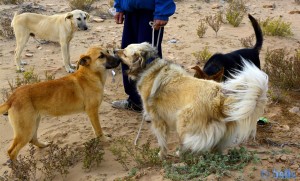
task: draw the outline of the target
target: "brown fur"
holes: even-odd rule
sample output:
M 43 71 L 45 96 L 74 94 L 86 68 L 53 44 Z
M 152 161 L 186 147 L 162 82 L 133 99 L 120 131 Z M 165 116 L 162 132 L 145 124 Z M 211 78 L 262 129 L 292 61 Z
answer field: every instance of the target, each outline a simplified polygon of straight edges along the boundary
M 221 82 L 223 77 L 224 72 L 224 68 L 223 68 L 218 72 L 215 74 L 211 76 L 207 75 L 198 65 L 195 66 L 190 69 L 194 69 L 195 70 L 194 77 L 201 79 L 212 80 L 216 81 L 217 82 Z
M 0 105 L 0 113 L 8 112 L 9 119 L 14 131 L 14 137 L 13 142 L 8 150 L 9 159 L 15 160 L 20 150 L 29 142 L 30 142 L 39 147 L 45 147 L 49 145 L 49 143 L 40 142 L 37 138 L 37 131 L 41 117 L 41 115 L 47 115 L 58 116 L 81 112 L 86 112 L 90 120 L 96 136 L 104 140 L 105 138 L 99 120 L 98 110 L 103 98 L 103 90 L 106 78 L 106 69 L 116 67 L 120 62 L 115 57 L 110 55 L 106 49 L 94 46 L 90 48 L 87 53 L 81 56 L 78 64 L 80 64 L 78 71 L 62 78 L 54 80 L 27 85 L 17 88 L 14 92 L 4 104 Z

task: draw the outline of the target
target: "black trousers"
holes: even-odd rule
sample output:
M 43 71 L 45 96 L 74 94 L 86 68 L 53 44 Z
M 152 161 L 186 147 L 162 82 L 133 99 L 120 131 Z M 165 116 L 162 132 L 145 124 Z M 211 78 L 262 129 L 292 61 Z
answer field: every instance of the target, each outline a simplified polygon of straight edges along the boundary
M 151 44 L 152 42 L 152 28 L 149 24 L 150 21 L 153 21 L 153 11 L 145 10 L 137 10 L 139 11 L 131 12 L 125 12 L 124 14 L 125 16 L 124 25 L 121 48 L 126 48 L 129 44 L 147 42 Z M 125 92 L 128 96 L 128 101 L 130 101 L 136 105 L 141 107 L 141 99 L 137 91 L 135 82 L 129 79 L 126 70 L 128 70 L 128 66 L 124 64 L 122 64 L 122 68 L 123 82 Z M 158 55 L 162 58 L 161 43 L 163 38 L 163 34 L 164 30 L 162 27 L 161 30 L 158 46 Z M 154 34 L 155 34 L 154 39 L 154 45 L 155 47 L 157 43 L 158 31 L 157 29 Z M 152 61 L 150 60 L 149 59 L 148 63 Z

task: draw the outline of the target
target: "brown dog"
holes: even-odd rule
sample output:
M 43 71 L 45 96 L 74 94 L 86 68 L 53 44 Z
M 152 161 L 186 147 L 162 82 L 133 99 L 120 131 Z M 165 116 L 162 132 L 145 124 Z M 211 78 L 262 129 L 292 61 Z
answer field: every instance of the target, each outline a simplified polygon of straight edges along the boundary
M 74 73 L 56 80 L 54 80 L 27 85 L 17 88 L 5 103 L 0 106 L 0 114 L 8 111 L 9 119 L 14 131 L 14 138 L 12 144 L 8 150 L 8 154 L 11 160 L 15 160 L 20 150 L 29 142 L 39 147 L 45 147 L 49 145 L 49 143 L 40 142 L 37 138 L 37 131 L 41 117 L 41 115 L 50 115 L 57 116 L 80 112 L 87 112 L 96 136 L 104 140 L 105 138 L 99 121 L 98 110 L 103 98 L 103 90 L 106 78 L 106 69 L 114 68 L 119 65 L 120 61 L 109 53 L 106 49 L 99 47 L 91 47 L 86 54 L 80 56 L 79 65 L 79 69 Z
M 167 154 L 167 142 L 168 134 L 172 129 L 178 133 L 181 151 L 190 150 L 194 152 L 217 150 L 221 151 L 230 146 L 238 144 L 247 139 L 256 135 L 256 125 L 258 118 L 262 115 L 267 102 L 268 76 L 262 71 L 250 62 L 243 60 L 243 69 L 237 72 L 233 78 L 229 79 L 225 82 L 220 83 L 210 80 L 197 79 L 184 70 L 181 66 L 159 58 L 153 60 L 150 64 L 146 64 L 146 60 L 154 56 L 156 51 L 150 44 L 146 43 L 128 45 L 125 49 L 117 50 L 117 55 L 121 58 L 123 63 L 129 66 L 128 76 L 137 81 L 137 90 L 141 97 L 143 104 L 144 115 L 151 119 L 153 131 L 157 138 L 160 148 L 160 156 L 163 157 Z
M 195 70 L 194 77 L 201 79 L 212 80 L 216 81 L 217 82 L 221 82 L 223 78 L 224 70 L 224 68 L 221 68 L 221 70 L 215 74 L 210 76 L 205 73 L 200 67 L 200 66 L 197 65 L 193 67 L 190 69 L 194 69 Z

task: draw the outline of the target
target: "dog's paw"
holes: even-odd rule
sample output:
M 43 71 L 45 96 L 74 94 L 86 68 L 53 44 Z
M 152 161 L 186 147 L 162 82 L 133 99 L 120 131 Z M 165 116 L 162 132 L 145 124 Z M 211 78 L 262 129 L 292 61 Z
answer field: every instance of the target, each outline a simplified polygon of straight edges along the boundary
M 72 69 L 76 69 L 77 67 L 77 65 L 75 64 L 70 64 L 70 66 Z
M 20 62 L 21 65 L 27 65 L 28 63 L 22 60 Z
M 70 68 L 69 68 L 65 70 L 69 73 L 74 73 L 76 71 L 74 69 Z

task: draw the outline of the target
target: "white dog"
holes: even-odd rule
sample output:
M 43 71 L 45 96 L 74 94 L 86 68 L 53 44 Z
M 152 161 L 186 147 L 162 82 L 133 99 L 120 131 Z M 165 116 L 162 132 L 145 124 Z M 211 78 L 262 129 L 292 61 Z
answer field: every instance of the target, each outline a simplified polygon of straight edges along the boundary
M 64 14 L 58 14 L 50 16 L 32 13 L 25 13 L 21 14 L 15 13 L 14 17 L 12 21 L 11 26 L 13 27 L 16 39 L 15 59 L 15 63 L 18 71 L 25 71 L 21 66 L 21 54 L 30 36 L 38 37 L 42 39 L 61 43 L 60 44 L 63 58 L 66 71 L 70 73 L 74 71 L 75 66 L 71 65 L 70 61 L 69 44 L 72 39 L 75 32 L 78 28 L 82 30 L 87 30 L 86 20 L 89 18 L 89 14 L 81 10 L 74 10 Z

